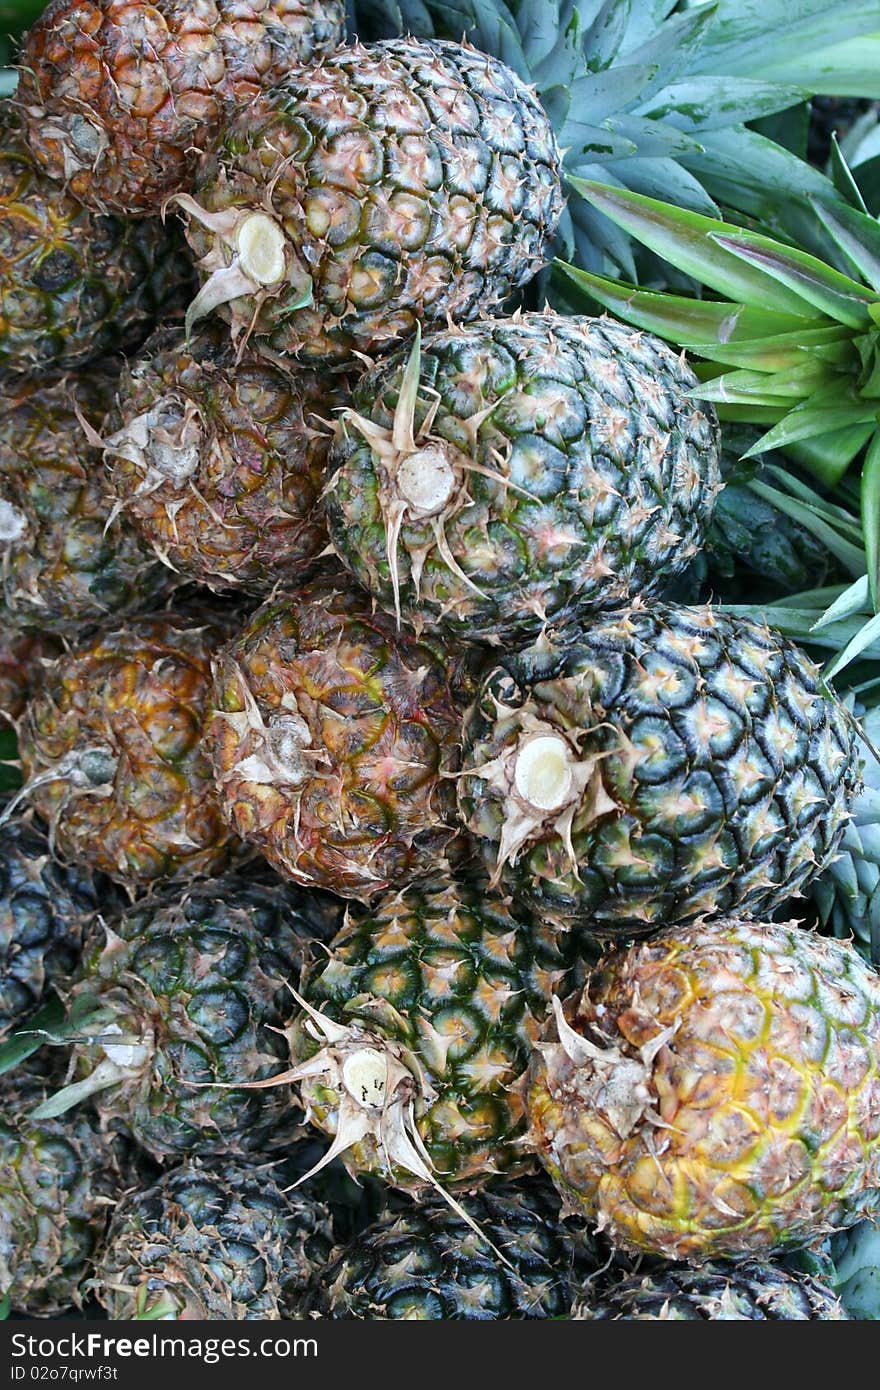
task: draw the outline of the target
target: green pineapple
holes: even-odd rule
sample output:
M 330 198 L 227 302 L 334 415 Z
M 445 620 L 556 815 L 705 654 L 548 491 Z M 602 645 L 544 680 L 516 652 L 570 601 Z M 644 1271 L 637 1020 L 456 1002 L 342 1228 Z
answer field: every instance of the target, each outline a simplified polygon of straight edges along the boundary
M 440 1198 L 428 1196 L 416 1205 L 393 1205 L 343 1249 L 321 1275 L 312 1297 L 313 1306 L 324 1317 L 340 1319 L 473 1320 L 542 1319 L 568 1317 L 577 1283 L 609 1258 L 600 1240 L 567 1229 L 560 1221 L 558 1202 L 539 1180 L 512 1184 L 496 1184 L 461 1198 L 463 1209 L 485 1235 L 484 1240 Z M 504 1263 L 496 1256 L 495 1250 L 503 1251 Z
M 351 1174 L 374 1173 L 402 1188 L 479 1187 L 496 1174 L 517 1175 L 535 1166 L 523 1148 L 524 1112 L 516 1084 L 523 1075 L 551 995 L 573 978 L 573 942 L 515 915 L 508 903 L 481 884 L 443 881 L 415 887 L 384 897 L 372 912 L 351 918 L 331 944 L 328 960 L 319 959 L 303 973 L 301 1009 L 287 1029 L 293 1067 L 274 1079 L 278 1086 L 296 1080 L 310 1122 L 334 1139 L 323 1163 L 340 1154 Z
M 107 879 L 83 866 L 63 864 L 54 858 L 47 835 L 37 822 L 16 818 L 0 828 L 0 1037 L 18 1024 L 40 1003 L 48 986 L 65 987 L 78 965 L 87 928 L 98 912 L 106 914 L 122 906 L 122 897 Z
M 848 1319 L 839 1299 L 818 1280 L 792 1274 L 773 1264 L 748 1261 L 728 1264 L 707 1264 L 692 1268 L 666 1267 L 595 1289 L 588 1287 L 586 1301 L 578 1306 L 575 1317 L 591 1320 L 842 1320 Z
M 283 1193 L 270 1167 L 250 1167 L 228 1161 L 208 1164 L 193 1158 L 164 1176 L 148 1190 L 131 1193 L 115 1210 L 106 1241 L 89 1287 L 112 1320 L 141 1319 L 253 1320 L 286 1319 L 301 1316 L 301 1304 L 310 1281 L 328 1260 L 332 1246 L 329 1212 L 323 1204 L 300 1194 Z
M 254 1082 L 276 1071 L 283 1044 L 277 1033 L 288 1013 L 287 981 L 297 977 L 313 931 L 298 913 L 299 894 L 268 874 L 244 871 L 218 879 L 198 881 L 178 896 L 149 897 L 128 909 L 87 951 L 73 987 L 67 993 L 68 1023 L 52 1032 L 55 1043 L 70 1040 L 72 1082 L 40 1108 L 39 1114 L 59 1115 L 93 1095 L 103 1125 L 130 1135 L 159 1162 L 197 1151 L 200 1156 L 260 1151 L 272 1142 L 287 1142 L 280 1124 L 291 1109 L 283 1094 L 239 1089 L 236 1083 Z
M 12 1308 L 31 1315 L 50 1316 L 80 1302 L 79 1288 L 104 1231 L 113 1203 L 124 1186 L 117 1155 L 91 1110 L 85 1107 L 62 1119 L 36 1119 L 28 1112 L 47 1096 L 46 1082 L 37 1075 L 24 1075 L 19 1078 L 4 1078 L 0 1086 L 0 1298 L 8 1298 Z
M 432 335 L 410 353 L 393 356 L 362 378 L 338 426 L 326 506 L 336 553 L 382 606 L 420 627 L 442 627 L 457 637 L 499 643 L 564 614 L 618 602 L 634 592 L 650 592 L 689 563 L 702 541 L 720 483 L 715 412 L 694 409 L 688 395 L 696 381 L 685 364 L 649 335 L 630 333 L 607 319 L 566 318 L 547 313 L 490 320 Z
M 558 150 L 547 116 L 531 91 L 502 62 L 452 42 L 429 43 L 401 37 L 383 44 L 345 46 L 313 67 L 292 71 L 282 82 L 258 96 L 230 129 L 215 158 L 204 166 L 194 196 L 177 196 L 187 216 L 187 232 L 204 284 L 188 313 L 187 324 L 217 308 L 238 336 L 252 333 L 302 360 L 338 360 L 385 351 L 423 326 L 466 321 L 497 307 L 545 264 L 563 207 Z
M 499 881 L 554 920 L 587 924 L 592 932 L 631 935 L 737 908 L 752 913 L 781 907 L 831 861 L 840 843 L 858 783 L 856 740 L 848 713 L 823 684 L 816 668 L 795 646 L 760 624 L 708 608 L 636 603 L 587 627 L 545 632 L 531 647 L 505 657 L 489 675 L 467 719 L 458 789 L 460 813 Z

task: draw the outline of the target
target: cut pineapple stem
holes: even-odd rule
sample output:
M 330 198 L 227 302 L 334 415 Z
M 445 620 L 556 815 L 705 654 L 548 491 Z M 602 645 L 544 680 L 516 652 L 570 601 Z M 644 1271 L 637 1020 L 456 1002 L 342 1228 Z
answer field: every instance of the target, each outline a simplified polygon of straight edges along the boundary
M 245 219 L 238 228 L 236 242 L 241 266 L 245 273 L 260 284 L 267 285 L 279 282 L 284 276 L 286 267 L 285 252 L 286 239 L 278 223 L 264 213 L 255 213 Z
M 0 499 L 0 542 L 13 542 L 20 538 L 27 528 L 27 520 L 24 514 L 20 510 L 4 499 Z
M 375 1048 L 364 1048 L 348 1057 L 342 1067 L 342 1078 L 345 1086 L 351 1096 L 360 1106 L 370 1109 L 383 1109 L 386 1104 L 388 1076 L 388 1061 L 384 1053 Z
M 398 492 L 417 512 L 426 517 L 440 512 L 449 501 L 456 487 L 456 478 L 452 466 L 441 448 L 437 446 L 429 446 L 405 458 L 398 467 L 395 480 Z
M 561 808 L 570 797 L 573 785 L 572 751 L 566 740 L 556 735 L 540 735 L 522 746 L 515 760 L 514 778 L 517 791 L 523 800 L 540 811 L 548 812 Z

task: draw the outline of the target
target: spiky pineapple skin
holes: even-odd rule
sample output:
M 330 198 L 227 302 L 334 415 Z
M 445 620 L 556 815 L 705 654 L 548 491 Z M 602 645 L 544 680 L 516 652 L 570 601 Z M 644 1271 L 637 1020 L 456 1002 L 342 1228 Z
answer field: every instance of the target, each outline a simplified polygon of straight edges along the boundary
M 607 319 L 565 318 L 547 312 L 486 321 L 432 335 L 422 343 L 415 439 L 401 449 L 391 440 L 408 354 L 396 354 L 363 377 L 342 420 L 330 463 L 336 468 L 327 496 L 328 520 L 337 552 L 359 581 L 390 611 L 395 611 L 394 559 L 402 606 L 413 623 L 445 628 L 461 638 L 496 641 L 537 629 L 547 616 L 587 610 L 653 590 L 691 561 L 703 536 L 720 483 L 718 431 L 713 409 L 703 410 L 687 397 L 695 381 L 684 361 L 653 336 L 627 330 Z M 424 458 L 423 450 L 433 450 L 455 476 L 454 493 L 439 512 L 419 510 L 399 489 L 396 480 L 409 458 Z M 365 437 L 364 420 L 384 432 L 379 441 Z M 395 544 L 395 520 L 402 506 L 403 522 Z
M 79 1287 L 105 1228 L 112 1202 L 121 1190 L 122 1180 L 114 1151 L 101 1132 L 96 1116 L 86 1108 L 58 1120 L 31 1120 L 27 1112 L 44 1099 L 47 1089 L 38 1077 L 4 1078 L 0 1109 L 0 1283 L 14 1310 L 47 1317 L 80 1302 Z
M 134 1193 L 117 1207 L 91 1286 L 111 1321 L 163 1314 L 169 1318 L 216 1320 L 276 1320 L 296 1317 L 307 1285 L 328 1258 L 333 1243 L 327 1207 L 304 1194 L 283 1193 L 271 1170 L 225 1161 L 206 1163 L 194 1158 L 165 1176 L 147 1191 Z
M 392 620 L 371 611 L 370 599 L 340 584 L 334 576 L 325 576 L 265 603 L 214 661 L 214 715 L 208 735 L 223 811 L 239 836 L 259 849 L 279 871 L 306 885 L 324 888 L 346 897 L 369 899 L 392 883 L 402 883 L 434 871 L 455 835 L 454 797 L 445 774 L 453 770 L 460 719 L 449 688 L 443 652 L 396 633 Z
M 123 374 L 116 407 L 107 423 L 109 482 L 125 515 L 176 572 L 215 588 L 264 592 L 280 581 L 290 583 L 304 577 L 329 540 L 319 499 L 324 488 L 333 412 L 346 401 L 345 379 L 301 369 L 293 373 L 249 350 L 236 354 L 222 325 L 206 325 L 187 342 L 182 332 L 162 329 L 148 341 L 140 358 Z
M 0 367 L 9 372 L 30 372 L 50 366 L 76 368 L 120 349 L 139 346 L 160 317 L 167 317 L 184 304 L 193 278 L 185 247 L 174 224 L 163 225 L 157 215 L 137 223 L 89 211 L 40 169 L 11 111 L 0 109 L 2 132 L 0 170 Z
M 413 1054 L 425 1083 L 414 1099 L 416 1127 L 442 1186 L 479 1187 L 495 1174 L 514 1176 L 535 1167 L 523 1146 L 524 1110 L 515 1085 L 523 1076 L 551 994 L 575 978 L 572 943 L 514 913 L 506 900 L 487 891 L 484 883 L 439 880 L 383 897 L 372 912 L 350 919 L 331 944 L 328 961 L 317 960 L 302 978 L 303 998 L 341 1025 L 357 1024 L 380 1038 L 401 1044 Z M 382 1147 L 369 1134 L 344 1153 L 343 1160 L 353 1173 L 375 1172 L 399 1186 L 425 1190 L 425 1184 L 395 1165 L 390 1173 Z M 339 1093 L 317 1075 L 301 1082 L 302 1100 L 312 1122 L 329 1135 L 337 1134 Z M 306 1062 L 320 1050 L 304 1014 L 295 1016 L 289 1035 L 293 1062 Z
M 76 376 L 49 373 L 11 379 L 0 403 L 0 553 L 3 559 L 0 593 L 3 613 L 11 626 L 64 635 L 112 615 L 149 606 L 169 590 L 172 577 L 128 522 L 113 517 L 98 453 L 86 443 L 78 415 L 82 415 L 92 427 L 100 427 L 113 401 L 117 375 L 109 369 L 98 368 Z
M 598 933 L 635 935 L 711 913 L 767 912 L 783 905 L 831 860 L 840 841 L 858 784 L 858 761 L 851 724 L 842 705 L 823 684 L 817 668 L 791 642 L 756 622 L 708 608 L 636 603 L 584 626 L 545 633 L 530 647 L 503 659 L 487 679 L 466 720 L 458 794 L 461 817 L 508 888 L 563 922 L 581 922 Z M 590 778 L 557 813 L 531 812 L 512 779 L 520 752 L 541 731 L 570 747 L 571 766 Z M 572 814 L 569 848 L 564 820 Z
M 417 1205 L 389 1209 L 341 1251 L 323 1273 L 311 1301 L 321 1316 L 336 1319 L 474 1320 L 543 1319 L 569 1316 L 576 1270 L 583 1274 L 601 1263 L 601 1244 L 580 1233 L 571 1236 L 558 1221 L 558 1207 L 538 1182 L 514 1184 L 501 1183 L 461 1198 L 465 1209 L 496 1249 L 504 1253 L 508 1266 L 438 1197 L 428 1196 Z
M 25 38 L 17 102 L 26 119 L 30 144 L 43 167 L 87 206 L 131 216 L 157 213 L 165 196 L 191 183 L 199 155 L 210 149 L 229 114 L 301 61 L 307 62 L 335 46 L 343 37 L 344 7 L 340 0 L 211 0 L 195 9 L 183 0 L 159 0 L 150 6 L 138 0 L 53 0 Z
M 215 1089 L 212 1083 L 235 1086 L 274 1075 L 284 1048 L 276 1033 L 289 1015 L 288 981 L 297 978 L 313 935 L 310 926 L 299 917 L 296 895 L 274 877 L 243 871 L 196 883 L 189 891 L 148 897 L 114 921 L 114 929 L 91 945 L 68 997 L 71 1014 L 97 1005 L 111 1021 L 102 1025 L 107 1047 L 87 1041 L 73 1044 L 71 1069 L 77 1081 L 91 1077 L 104 1062 L 116 1032 L 140 1041 L 145 1054 L 128 1062 L 122 1057 L 114 1084 L 97 1093 L 95 1103 L 104 1126 L 128 1134 L 160 1162 L 194 1153 L 204 1156 L 258 1152 L 285 1138 L 280 1122 L 290 1115 L 290 1099 L 276 1090 Z
M 767 1262 L 746 1262 L 708 1264 L 693 1268 L 669 1268 L 626 1279 L 596 1293 L 590 1292 L 586 1302 L 578 1306 L 576 1317 L 589 1320 L 849 1320 L 838 1298 L 816 1279 L 794 1275 Z
M 202 739 L 209 712 L 211 655 L 229 631 L 218 615 L 195 612 L 142 616 L 123 626 L 106 626 L 79 647 L 59 658 L 47 675 L 45 688 L 29 705 L 19 725 L 19 748 L 26 779 L 49 779 L 32 790 L 31 801 L 52 826 L 59 852 L 73 862 L 87 861 L 122 884 L 135 888 L 221 870 L 240 848 L 222 817 Z
M 815 936 L 799 927 L 720 918 L 672 930 L 608 955 L 566 1007 L 567 1022 L 591 1047 L 575 1062 L 576 1037 L 559 1035 L 556 1023 L 536 1051 L 526 1089 L 531 1141 L 567 1204 L 606 1230 L 613 1244 L 675 1260 L 762 1255 L 778 1246 L 808 1244 L 827 1231 L 853 1224 L 876 1203 L 880 1174 L 880 980 L 850 947 Z
M 196 201 L 206 213 L 235 221 L 250 211 L 269 212 L 285 234 L 285 273 L 268 291 L 243 292 L 221 309 L 236 334 L 251 326 L 277 349 L 308 359 L 348 358 L 355 352 L 376 353 L 411 335 L 418 325 L 467 320 L 496 306 L 540 268 L 562 211 L 558 150 L 549 122 L 533 94 L 505 64 L 457 44 L 403 39 L 342 49 L 316 67 L 294 73 L 257 99 L 231 130 L 197 185 Z M 232 263 L 236 231 L 202 224 L 197 213 L 188 218 L 187 235 L 205 275 Z
M 36 823 L 18 817 L 0 828 L 0 1036 L 7 1032 L 39 1004 L 48 985 L 64 986 L 77 968 L 88 926 L 98 911 L 108 915 L 121 905 L 121 896 L 103 875 L 92 873 L 86 865 L 65 865 L 53 858 L 46 832 Z

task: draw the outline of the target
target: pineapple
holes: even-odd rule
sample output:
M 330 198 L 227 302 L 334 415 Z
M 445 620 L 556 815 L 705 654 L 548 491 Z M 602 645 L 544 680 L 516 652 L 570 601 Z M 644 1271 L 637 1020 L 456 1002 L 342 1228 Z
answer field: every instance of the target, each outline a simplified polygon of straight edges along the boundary
M 218 589 L 267 590 L 279 581 L 294 582 L 329 544 L 320 502 L 331 440 L 326 417 L 348 399 L 344 380 L 303 370 L 292 373 L 250 351 L 236 356 L 221 325 L 211 324 L 186 343 L 178 330 L 160 331 L 150 339 L 141 356 L 122 377 L 117 408 L 107 423 L 108 436 L 103 443 L 118 511 L 131 520 L 170 569 Z
M 744 1261 L 730 1264 L 705 1264 L 695 1268 L 669 1267 L 621 1280 L 597 1292 L 590 1289 L 586 1302 L 578 1306 L 575 1316 L 585 1320 L 848 1320 L 839 1298 L 816 1279 L 796 1275 L 770 1263 Z
M 3 635 L 0 639 L 0 720 L 12 724 L 21 716 L 29 699 L 35 694 L 42 684 L 45 665 L 56 659 L 63 649 L 61 641 L 51 636 L 32 633 Z
M 699 548 L 720 483 L 715 413 L 694 408 L 688 394 L 697 381 L 683 362 L 650 335 L 632 333 L 607 319 L 565 318 L 547 313 L 491 320 L 433 335 L 409 354 L 395 355 L 361 378 L 350 409 L 341 412 L 327 501 L 332 539 L 339 557 L 383 606 L 419 625 L 444 627 L 459 637 L 500 643 L 556 615 L 617 602 L 635 592 L 649 592 L 685 567 Z
M 160 1162 L 197 1152 L 199 1156 L 263 1151 L 271 1143 L 289 1143 L 290 1102 L 280 1093 L 240 1089 L 238 1083 L 257 1081 L 277 1070 L 283 1043 L 277 1034 L 288 1013 L 287 981 L 297 977 L 312 935 L 297 909 L 299 894 L 268 874 L 241 873 L 195 883 L 185 894 L 150 895 L 132 907 L 90 944 L 68 997 L 68 1023 L 52 1032 L 52 1042 L 71 1045 L 70 1070 L 75 1079 L 38 1108 L 37 1117 L 61 1115 L 93 1095 L 103 1126 L 127 1134 Z
M 286 1194 L 278 1187 L 271 1168 L 247 1167 L 231 1160 L 208 1164 L 194 1158 L 163 1177 L 148 1190 L 130 1194 L 115 1210 L 106 1243 L 89 1286 L 112 1320 L 149 1319 L 244 1320 L 295 1319 L 310 1280 L 329 1258 L 332 1242 L 328 1210 L 323 1204 L 297 1194 Z
M 19 750 L 27 782 L 10 806 L 27 797 L 50 825 L 59 852 L 72 861 L 85 861 L 131 889 L 222 869 L 238 848 L 222 816 L 202 740 L 209 711 L 211 655 L 227 634 L 225 624 L 215 615 L 194 611 L 142 616 L 123 626 L 106 626 L 79 647 L 59 658 L 47 673 L 44 690 L 31 701 L 19 725 Z
M 576 980 L 573 942 L 515 915 L 508 901 L 486 890 L 485 884 L 438 880 L 385 896 L 372 912 L 347 921 L 323 958 L 303 974 L 301 1009 L 287 1031 L 293 1066 L 266 1085 L 298 1081 L 309 1120 L 334 1140 L 319 1168 L 339 1154 L 352 1174 L 373 1173 L 402 1188 L 478 1188 L 495 1174 L 517 1175 L 536 1166 L 523 1146 L 525 1118 L 517 1083 L 522 1079 L 552 994 Z
M 301 61 L 310 62 L 342 41 L 344 29 L 344 0 L 216 0 L 195 10 L 183 0 L 134 0 L 52 0 L 24 39 L 17 100 L 25 117 L 29 142 L 43 167 L 87 206 L 128 216 L 156 213 L 169 193 L 190 186 L 199 155 L 212 146 L 229 114 Z
M 80 1302 L 78 1290 L 107 1223 L 112 1205 L 123 1185 L 116 1152 L 103 1134 L 94 1114 L 85 1108 L 62 1120 L 36 1120 L 27 1112 L 45 1096 L 45 1085 L 38 1076 L 26 1075 L 14 1081 L 6 1077 L 0 1085 L 0 1288 L 13 1308 L 29 1315 L 52 1316 Z
M 15 115 L 0 102 L 0 369 L 33 372 L 46 367 L 75 368 L 123 348 L 139 346 L 159 316 L 167 317 L 185 302 L 193 274 L 178 230 L 154 217 L 135 223 L 89 211 L 41 170 L 20 132 Z
M 856 742 L 848 712 L 825 688 L 814 665 L 795 646 L 760 624 L 703 607 L 666 607 L 640 601 L 585 628 L 545 632 L 531 647 L 506 657 L 488 677 L 466 723 L 458 793 L 462 819 L 481 844 L 496 879 L 560 923 L 585 922 L 596 933 L 635 935 L 712 913 L 768 911 L 782 905 L 830 862 L 840 842 L 858 782 Z
M 79 417 L 99 426 L 113 400 L 116 375 L 99 368 L 74 378 L 48 373 L 15 379 L 6 386 L 0 409 L 0 613 L 11 626 L 61 634 L 103 619 L 110 613 L 148 606 L 169 589 L 172 577 L 128 523 L 113 517 L 103 483 L 99 456 L 84 443 Z
M 506 1258 L 502 1264 L 488 1244 L 438 1197 L 428 1197 L 417 1206 L 393 1207 L 343 1249 L 320 1277 L 312 1302 L 321 1316 L 338 1319 L 489 1320 L 561 1318 L 569 1315 L 576 1279 L 602 1263 L 604 1253 L 600 1241 L 567 1231 L 558 1221 L 558 1205 L 538 1181 L 515 1184 L 496 1184 L 461 1199 L 465 1211 Z
M 53 858 L 48 839 L 39 824 L 18 818 L 0 828 L 0 1037 L 38 1006 L 48 985 L 64 986 L 79 963 L 86 927 L 98 911 L 110 912 L 114 904 L 121 905 L 121 896 L 103 875 L 91 872 L 87 866 L 63 865 Z
M 591 974 L 582 995 L 554 1001 L 555 1023 L 535 1051 L 526 1089 L 531 1141 L 568 1206 L 605 1229 L 614 1245 L 676 1260 L 761 1255 L 775 1247 L 810 1243 L 826 1232 L 853 1224 L 877 1201 L 880 1184 L 880 980 L 850 946 L 814 936 L 794 923 L 773 925 L 720 918 L 662 932 L 650 940 L 611 952 Z
M 195 197 L 179 196 L 204 284 L 188 315 L 188 323 L 218 307 L 236 335 L 255 333 L 277 349 L 307 360 L 329 360 L 385 350 L 423 325 L 466 320 L 499 305 L 543 265 L 562 211 L 559 154 L 547 117 L 532 93 L 503 63 L 457 44 L 400 40 L 346 48 L 312 68 L 300 70 L 258 97 L 230 130 L 216 157 L 200 176 Z
M 307 586 L 271 598 L 215 660 L 214 715 L 208 734 L 222 807 L 235 832 L 262 852 L 276 868 L 300 882 L 366 901 L 393 883 L 400 884 L 436 870 L 455 834 L 454 791 L 445 776 L 454 770 L 460 722 L 444 668 L 447 659 L 441 651 L 397 634 L 392 621 L 371 611 L 370 600 L 326 575 Z

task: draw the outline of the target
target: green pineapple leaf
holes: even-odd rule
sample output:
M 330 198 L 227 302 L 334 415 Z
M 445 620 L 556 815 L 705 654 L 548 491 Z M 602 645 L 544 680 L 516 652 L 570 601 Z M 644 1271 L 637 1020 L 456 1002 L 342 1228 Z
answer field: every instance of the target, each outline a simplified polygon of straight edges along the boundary
M 655 253 L 720 294 L 753 307 L 761 307 L 802 318 L 814 317 L 814 307 L 799 293 L 788 288 L 778 277 L 749 260 L 746 255 L 735 254 L 720 241 L 726 236 L 734 237 L 740 230 L 725 223 L 637 193 L 588 180 L 573 177 L 572 184 L 586 200 Z
M 868 575 L 872 605 L 875 611 L 880 610 L 880 429 L 875 433 L 867 450 L 862 470 L 861 489 L 861 508 Z

